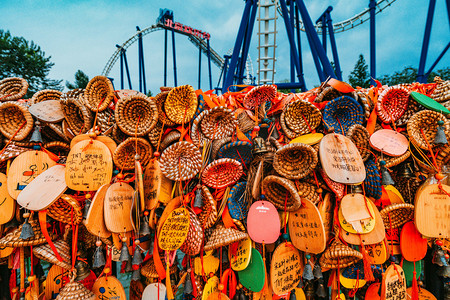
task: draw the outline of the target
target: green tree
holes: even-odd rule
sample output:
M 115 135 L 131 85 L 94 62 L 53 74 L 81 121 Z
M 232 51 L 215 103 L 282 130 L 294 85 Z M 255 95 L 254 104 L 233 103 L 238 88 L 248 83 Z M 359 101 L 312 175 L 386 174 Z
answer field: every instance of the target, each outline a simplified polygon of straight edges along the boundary
M 349 83 L 354 87 L 360 87 L 365 88 L 369 87 L 370 83 L 370 77 L 368 69 L 368 65 L 367 65 L 363 55 L 361 54 L 360 54 L 358 59 L 353 70 L 350 74 L 348 78 Z
M 62 90 L 61 84 L 62 80 L 57 80 L 49 79 L 48 76 L 50 69 L 55 65 L 50 61 L 51 56 L 46 57 L 45 52 L 37 45 L 33 41 L 29 42 L 25 38 L 12 36 L 9 31 L 0 30 L 0 80 L 9 77 L 21 77 L 28 81 L 29 87 L 26 97 L 30 97 L 36 92 L 43 89 L 53 89 Z
M 78 88 L 85 89 L 89 81 L 89 77 L 82 71 L 81 70 L 77 70 L 77 71 L 75 74 L 75 81 L 73 84 L 67 81 L 66 82 L 66 87 L 71 90 Z
M 410 66 L 406 66 L 403 70 L 394 72 L 392 75 L 382 75 L 379 79 L 381 83 L 391 86 L 403 83 L 412 83 L 417 81 L 418 68 Z M 437 76 L 441 77 L 441 79 L 446 80 L 450 80 L 450 66 L 445 68 L 441 69 L 431 72 L 427 78 L 427 82 L 430 83 L 434 82 L 434 77 Z

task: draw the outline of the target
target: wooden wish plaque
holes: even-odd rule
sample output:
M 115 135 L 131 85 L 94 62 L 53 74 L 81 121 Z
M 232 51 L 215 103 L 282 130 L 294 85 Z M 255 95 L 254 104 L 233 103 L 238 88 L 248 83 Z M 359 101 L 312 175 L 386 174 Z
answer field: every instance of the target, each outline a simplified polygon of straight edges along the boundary
M 124 182 L 118 182 L 110 185 L 106 192 L 104 200 L 104 216 L 105 224 L 108 230 L 115 233 L 121 233 L 131 231 L 133 230 L 133 225 L 131 216 L 132 214 L 132 204 L 133 200 L 134 190 L 130 185 Z
M 144 290 L 142 294 L 142 300 L 162 300 L 166 299 L 166 286 L 162 283 L 152 283 L 148 285 L 147 285 Z
M 381 298 L 387 300 L 407 300 L 406 285 L 406 281 L 403 269 L 399 265 L 391 264 L 386 270 L 383 274 Z
M 7 178 L 5 174 L 1 173 L 0 174 L 0 225 L 6 224 L 8 222 L 14 217 L 16 208 L 16 203 L 14 199 L 9 195 L 7 187 Z
M 364 181 L 366 177 L 366 173 L 364 163 L 356 146 L 350 139 L 340 134 L 332 133 L 324 136 L 320 142 L 319 154 L 322 167 L 327 176 L 332 180 L 340 183 L 349 184 L 358 184 Z
M 288 222 L 290 238 L 294 246 L 301 251 L 316 254 L 323 252 L 326 246 L 326 241 L 325 230 L 320 213 L 315 205 L 307 199 L 302 199 L 302 206 L 296 211 L 290 213 L 289 222 Z
M 69 282 L 69 271 L 57 265 L 53 265 L 49 270 L 45 283 L 45 298 L 50 300 L 55 299 L 59 295 L 59 291 L 63 288 L 63 286 Z
M 422 237 L 422 236 L 417 230 L 415 226 L 413 221 L 405 223 L 401 230 L 400 237 L 400 247 L 403 257 L 408 261 L 413 262 L 421 260 L 424 258 L 427 252 L 427 239 Z
M 375 215 L 374 208 L 368 203 L 369 199 L 368 199 L 361 194 L 348 194 L 342 198 L 339 210 L 339 221 L 343 229 L 349 232 L 354 233 L 368 233 L 372 231 L 375 227 Z
M 302 258 L 298 250 L 289 242 L 283 242 L 275 250 L 272 257 L 270 268 L 270 279 L 273 292 L 277 295 L 282 295 L 290 291 L 297 286 L 301 279 L 304 267 Z
M 21 206 L 34 211 L 39 211 L 45 209 L 55 201 L 66 191 L 67 187 L 65 180 L 65 166 L 61 165 L 55 165 L 37 176 L 33 181 L 28 184 L 18 196 L 17 201 Z
M 262 257 L 258 250 L 252 248 L 251 260 L 247 268 L 243 270 L 238 272 L 239 279 L 241 284 L 245 287 L 251 291 L 255 292 L 259 292 L 263 289 L 265 281 L 265 265 Z
M 393 130 L 387 129 L 381 129 L 373 133 L 370 137 L 369 142 L 372 148 L 385 154 L 391 156 L 400 156 L 404 154 L 408 149 L 409 145 L 409 141 L 405 136 L 398 132 Z
M 189 212 L 183 206 L 172 211 L 168 217 L 165 221 L 159 233 L 158 239 L 159 245 L 161 249 L 166 250 L 173 251 L 179 249 L 186 239 L 189 230 L 190 224 Z
M 450 197 L 446 194 L 450 193 L 450 186 L 442 184 L 442 188 L 445 192 L 440 189 L 438 184 L 433 184 L 424 187 L 419 190 L 416 195 L 414 215 L 415 223 L 417 230 L 423 235 L 427 237 L 438 238 L 450 238 Z
M 328 241 L 331 235 L 333 223 L 333 205 L 331 199 L 331 193 L 327 193 L 324 197 L 323 200 L 318 203 L 317 207 L 321 216 L 325 231 L 325 236 L 327 241 Z
M 42 151 L 28 151 L 21 154 L 12 161 L 7 177 L 7 185 L 9 194 L 12 198 L 16 199 L 23 189 L 29 184 L 40 174 L 46 170 L 56 165 L 56 162 L 51 159 L 48 154 Z
M 429 291 L 424 289 L 425 288 L 420 288 L 419 291 L 418 296 L 419 300 L 437 300 L 437 298 L 430 292 Z M 412 287 L 408 287 L 410 288 L 407 288 L 408 299 L 412 299 Z
M 104 204 L 105 196 L 107 191 L 111 184 L 107 184 L 100 187 L 95 194 L 94 198 L 92 200 L 85 222 L 86 229 L 92 234 L 99 237 L 104 238 L 108 238 L 111 236 L 111 232 L 107 228 L 105 222 L 104 208 Z
M 110 151 L 111 155 L 116 151 L 117 145 L 114 140 L 107 136 L 101 135 L 99 135 L 94 139 L 106 145 Z M 76 136 L 72 139 L 70 144 L 70 148 L 72 148 L 79 142 L 87 140 L 90 140 L 89 134 L 81 134 Z
M 235 248 L 231 246 L 230 245 L 228 253 L 229 255 L 229 260 L 231 268 L 235 271 L 240 271 L 245 269 L 248 265 L 250 261 L 251 257 L 252 242 L 250 238 L 246 238 L 237 242 L 237 249 L 233 249 Z
M 280 232 L 281 224 L 279 216 L 277 210 L 273 204 L 267 201 L 255 201 L 251 206 L 249 210 L 247 220 L 248 234 L 252 240 L 258 243 L 269 244 L 274 243 L 278 239 Z
M 109 183 L 112 177 L 112 172 L 113 166 L 111 153 L 107 146 L 102 142 L 95 140 L 83 140 L 74 145 L 70 151 L 67 160 L 65 177 L 67 185 L 70 188 L 77 191 L 96 191 L 101 186 Z
M 376 244 L 368 245 L 364 246 L 367 253 L 367 258 L 370 263 L 370 264 L 374 264 L 377 265 L 385 263 L 389 257 L 389 253 L 386 241 L 384 240 L 381 242 Z
M 159 201 L 164 203 L 168 203 L 171 199 L 172 181 L 168 179 L 162 174 L 159 162 L 155 159 L 152 159 L 146 167 L 144 171 L 144 190 L 145 208 L 149 210 L 155 209 Z
M 92 292 L 96 295 L 96 299 L 113 300 L 127 300 L 126 296 L 125 291 L 121 283 L 116 277 L 112 276 L 107 276 L 109 277 L 104 276 L 97 279 L 92 288 Z
M 34 104 L 29 107 L 28 110 L 31 114 L 39 120 L 44 122 L 51 123 L 56 123 L 64 120 L 64 114 L 62 110 L 61 104 L 59 100 L 45 100 L 47 101 L 42 101 Z
M 212 294 L 218 291 L 218 286 L 220 283 L 220 281 L 218 277 L 216 276 L 211 276 L 207 281 L 203 289 L 202 298 L 202 300 L 207 300 L 211 294 Z

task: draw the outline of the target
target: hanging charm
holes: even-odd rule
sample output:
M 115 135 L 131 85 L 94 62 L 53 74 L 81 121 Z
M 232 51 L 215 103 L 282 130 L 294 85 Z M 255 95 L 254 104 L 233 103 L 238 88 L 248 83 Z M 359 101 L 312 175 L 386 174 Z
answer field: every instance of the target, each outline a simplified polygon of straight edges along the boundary
M 20 235 L 20 239 L 26 240 L 35 236 L 33 229 L 28 219 L 30 215 L 31 214 L 27 212 L 23 214 L 23 216 L 25 219 L 25 221 L 23 225 L 22 226 L 22 230 Z
M 385 167 L 386 163 L 384 160 L 380 160 L 381 177 L 381 184 L 385 186 L 388 185 L 394 185 L 395 183 L 390 174 L 387 168 Z
M 440 120 L 436 122 L 438 123 L 436 135 L 434 140 L 434 144 L 436 144 L 443 145 L 448 143 L 445 133 L 444 128 L 444 121 Z
M 99 240 L 97 240 L 96 243 L 97 248 L 96 249 L 94 253 L 93 259 L 93 263 L 92 267 L 95 268 L 99 268 L 105 265 L 106 263 L 106 262 L 102 249 L 101 244 L 103 243 Z
M 306 255 L 307 261 L 304 268 L 303 275 L 304 276 L 302 276 L 304 280 L 313 280 L 314 278 L 313 271 L 312 269 L 310 260 L 311 256 L 308 254 Z
M 122 240 L 122 246 L 119 260 L 122 262 L 127 261 L 127 262 L 130 261 L 131 257 L 129 251 L 129 250 L 126 243 L 126 237 L 123 237 Z
M 196 208 L 201 208 L 203 205 L 202 193 L 201 189 L 201 185 L 199 183 L 197 186 L 197 190 L 196 190 L 194 202 L 193 206 Z

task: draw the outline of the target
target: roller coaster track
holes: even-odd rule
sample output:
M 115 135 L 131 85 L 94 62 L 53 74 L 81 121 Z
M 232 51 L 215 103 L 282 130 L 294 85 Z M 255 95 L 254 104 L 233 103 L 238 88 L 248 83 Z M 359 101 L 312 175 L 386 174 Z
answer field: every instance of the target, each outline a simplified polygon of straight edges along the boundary
M 333 24 L 333 29 L 335 33 L 343 32 L 354 28 L 364 23 L 369 20 L 370 16 L 369 15 L 369 7 L 360 13 L 346 20 Z M 377 14 L 381 12 L 388 7 L 397 0 L 381 0 L 376 3 L 376 9 L 375 13 Z M 317 33 L 322 35 L 322 29 L 321 24 L 316 24 L 315 27 Z M 305 31 L 304 25 L 301 19 L 299 22 L 300 26 L 300 30 Z M 278 11 L 280 15 L 282 15 L 281 8 L 278 4 Z
M 140 34 L 144 36 L 156 31 L 165 29 L 172 30 L 171 28 L 165 27 L 163 24 L 159 23 L 136 32 L 136 33 L 122 44 L 113 54 L 109 59 L 102 72 L 102 75 L 107 76 L 116 62 L 120 58 L 120 54 L 122 50 L 127 50 L 131 45 L 137 41 Z M 176 29 L 173 29 L 176 32 L 188 36 L 189 41 L 190 41 L 198 48 L 204 53 L 207 54 L 207 45 L 206 41 L 193 35 L 180 31 Z M 224 61 L 222 57 L 215 51 L 210 47 L 211 59 L 214 64 L 221 68 L 223 67 Z

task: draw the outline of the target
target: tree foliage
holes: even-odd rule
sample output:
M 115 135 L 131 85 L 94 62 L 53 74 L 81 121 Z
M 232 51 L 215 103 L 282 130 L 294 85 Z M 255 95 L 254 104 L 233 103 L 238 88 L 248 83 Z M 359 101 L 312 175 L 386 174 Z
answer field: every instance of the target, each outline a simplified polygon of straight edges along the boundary
M 381 83 L 391 86 L 403 83 L 409 83 L 416 82 L 417 80 L 418 69 L 411 66 L 406 66 L 403 70 L 394 72 L 392 75 L 382 75 L 379 79 Z M 450 67 L 445 67 L 447 68 L 440 69 L 436 71 L 431 72 L 427 78 L 427 82 L 430 83 L 434 81 L 434 77 L 437 76 L 441 77 L 441 79 L 446 80 L 450 80 Z
M 368 65 L 367 65 L 363 55 L 361 54 L 360 54 L 358 59 L 353 70 L 350 74 L 348 78 L 349 83 L 354 87 L 360 87 L 365 88 L 369 87 L 370 83 L 370 75 L 368 69 Z
M 67 81 L 66 82 L 66 87 L 71 90 L 78 88 L 85 89 L 87 85 L 89 82 L 89 78 L 83 71 L 79 70 L 77 70 L 77 71 L 75 74 L 75 81 L 73 84 Z
M 30 97 L 36 92 L 43 89 L 53 89 L 62 90 L 61 84 L 62 80 L 57 80 L 49 79 L 48 76 L 50 69 L 55 65 L 50 61 L 51 56 L 46 57 L 45 52 L 37 45 L 32 41 L 28 42 L 25 38 L 12 36 L 9 31 L 0 30 L 0 79 L 11 77 L 20 77 L 25 79 L 29 84 L 28 92 L 26 97 Z

